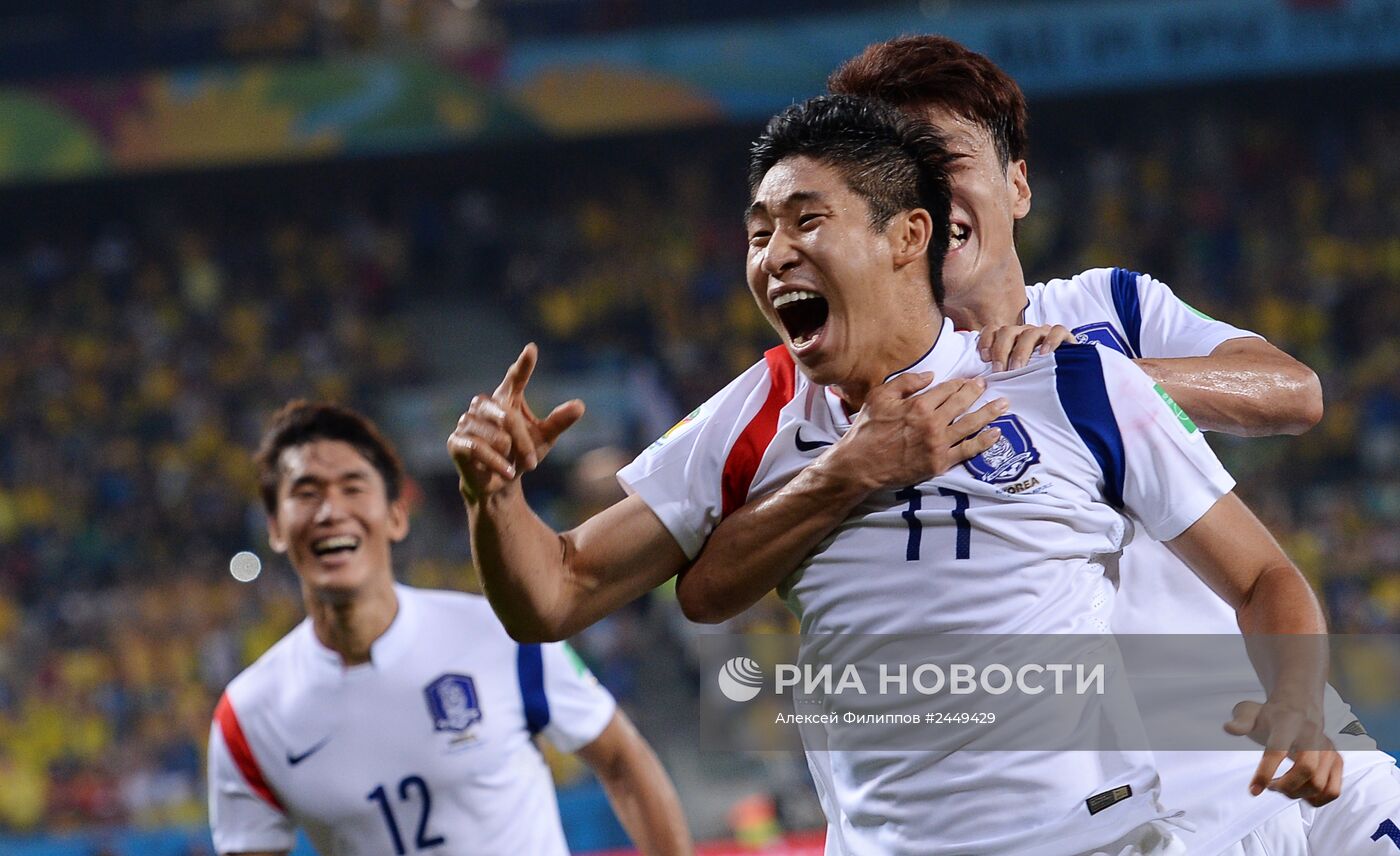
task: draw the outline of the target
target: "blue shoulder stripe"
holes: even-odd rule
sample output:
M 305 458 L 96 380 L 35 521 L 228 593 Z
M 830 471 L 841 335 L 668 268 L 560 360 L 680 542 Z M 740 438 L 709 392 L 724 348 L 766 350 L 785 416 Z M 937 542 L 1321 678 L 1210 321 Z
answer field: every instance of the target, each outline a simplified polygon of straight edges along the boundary
M 523 644 L 518 647 L 517 660 L 517 671 L 527 727 L 531 736 L 539 733 L 550 723 L 550 710 L 544 686 L 544 672 L 541 646 L 537 644 Z
M 1115 308 L 1131 349 L 1130 357 L 1141 357 L 1140 337 L 1142 320 L 1138 286 L 1139 273 L 1121 268 L 1113 268 L 1111 272 L 1111 293 Z
M 1122 509 L 1125 472 L 1125 456 L 1124 445 L 1106 388 L 1101 356 L 1098 349 L 1091 345 L 1063 345 L 1053 352 L 1056 363 L 1056 389 L 1062 408 L 1082 441 L 1096 459 L 1104 477 L 1104 496 L 1112 506 Z

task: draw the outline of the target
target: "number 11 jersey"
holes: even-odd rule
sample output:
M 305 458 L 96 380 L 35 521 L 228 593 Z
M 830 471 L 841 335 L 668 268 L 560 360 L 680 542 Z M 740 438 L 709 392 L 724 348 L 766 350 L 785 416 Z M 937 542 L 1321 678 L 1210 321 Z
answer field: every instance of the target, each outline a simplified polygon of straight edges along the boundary
M 978 405 L 999 396 L 1009 399 L 1009 413 L 995 421 L 1003 436 L 989 451 L 925 483 L 875 492 L 827 537 L 784 584 L 783 592 L 807 639 L 821 637 L 823 656 L 840 664 L 843 643 L 856 650 L 867 634 L 1107 634 L 1113 589 L 1104 572 L 1139 525 L 1155 540 L 1171 540 L 1196 521 L 1234 485 L 1185 413 L 1129 360 L 1105 349 L 1069 344 L 1017 371 L 992 374 L 978 355 L 976 335 L 958 332 L 946 321 L 929 353 L 903 371 L 932 371 L 937 381 L 986 375 L 987 388 Z M 1155 802 L 1156 776 L 1150 752 L 971 752 L 929 753 L 831 752 L 809 760 L 829 823 L 828 852 L 925 854 L 1076 853 L 1113 840 L 1164 812 Z M 847 432 L 851 422 L 833 391 L 810 383 L 778 347 L 618 473 L 625 487 L 641 496 L 691 558 L 722 519 L 749 500 L 778 490 Z M 1103 811 L 1094 811 L 1090 797 L 1126 786 L 1134 796 Z M 1086 723 L 1102 715 L 1086 697 Z

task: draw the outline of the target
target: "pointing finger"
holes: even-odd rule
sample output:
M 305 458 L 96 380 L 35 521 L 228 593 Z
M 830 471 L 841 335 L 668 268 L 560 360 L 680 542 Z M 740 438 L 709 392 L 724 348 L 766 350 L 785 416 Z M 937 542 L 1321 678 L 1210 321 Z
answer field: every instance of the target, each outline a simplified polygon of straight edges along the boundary
M 536 345 L 532 342 L 526 345 L 517 359 L 508 370 L 503 380 L 493 396 L 499 401 L 512 401 L 520 398 L 532 374 L 536 364 L 538 352 Z

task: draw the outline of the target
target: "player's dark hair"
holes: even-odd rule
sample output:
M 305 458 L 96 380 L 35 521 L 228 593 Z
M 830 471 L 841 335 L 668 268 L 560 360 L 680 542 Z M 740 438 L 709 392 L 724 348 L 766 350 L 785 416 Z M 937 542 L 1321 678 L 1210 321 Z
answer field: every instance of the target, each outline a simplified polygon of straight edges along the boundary
M 987 130 L 1004 165 L 1025 158 L 1028 145 L 1028 113 L 1025 96 L 1015 81 L 987 58 L 946 37 L 934 35 L 908 35 L 871 45 L 836 69 L 828 79 L 829 92 L 879 98 L 911 113 L 939 106 Z
M 343 441 L 355 448 L 380 474 L 384 482 L 388 500 L 392 502 L 398 499 L 405 476 L 402 463 L 394 447 L 368 418 L 349 408 L 329 403 L 294 400 L 287 403 L 270 418 L 254 459 L 257 469 L 260 495 L 268 514 L 276 514 L 278 490 L 282 473 L 280 459 L 284 450 L 320 440 Z
M 847 95 L 825 95 L 792 106 L 773 117 L 751 148 L 748 175 L 750 202 L 767 172 L 783 159 L 805 156 L 831 166 L 842 176 L 850 190 L 865 200 L 870 210 L 870 228 L 883 230 L 896 213 L 920 208 L 927 210 L 934 222 L 928 249 L 929 275 L 933 293 L 940 306 L 943 298 L 942 261 L 948 248 L 950 205 L 948 166 L 951 158 L 939 133 L 928 124 L 911 119 L 893 107 L 878 100 Z

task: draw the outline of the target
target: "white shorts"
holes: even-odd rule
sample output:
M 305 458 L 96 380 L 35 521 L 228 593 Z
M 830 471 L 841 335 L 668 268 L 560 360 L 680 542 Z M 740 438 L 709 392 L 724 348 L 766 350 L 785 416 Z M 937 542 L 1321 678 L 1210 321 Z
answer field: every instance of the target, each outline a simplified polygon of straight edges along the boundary
M 1321 808 L 1300 803 L 1300 814 L 1312 856 L 1400 856 L 1400 771 L 1393 763 L 1375 765 L 1345 778 L 1341 796 Z
M 1400 777 L 1400 772 L 1392 762 L 1371 766 L 1345 778 L 1342 793 L 1337 799 L 1318 809 L 1301 801 L 1267 821 L 1219 856 L 1382 856 L 1400 853 Z

